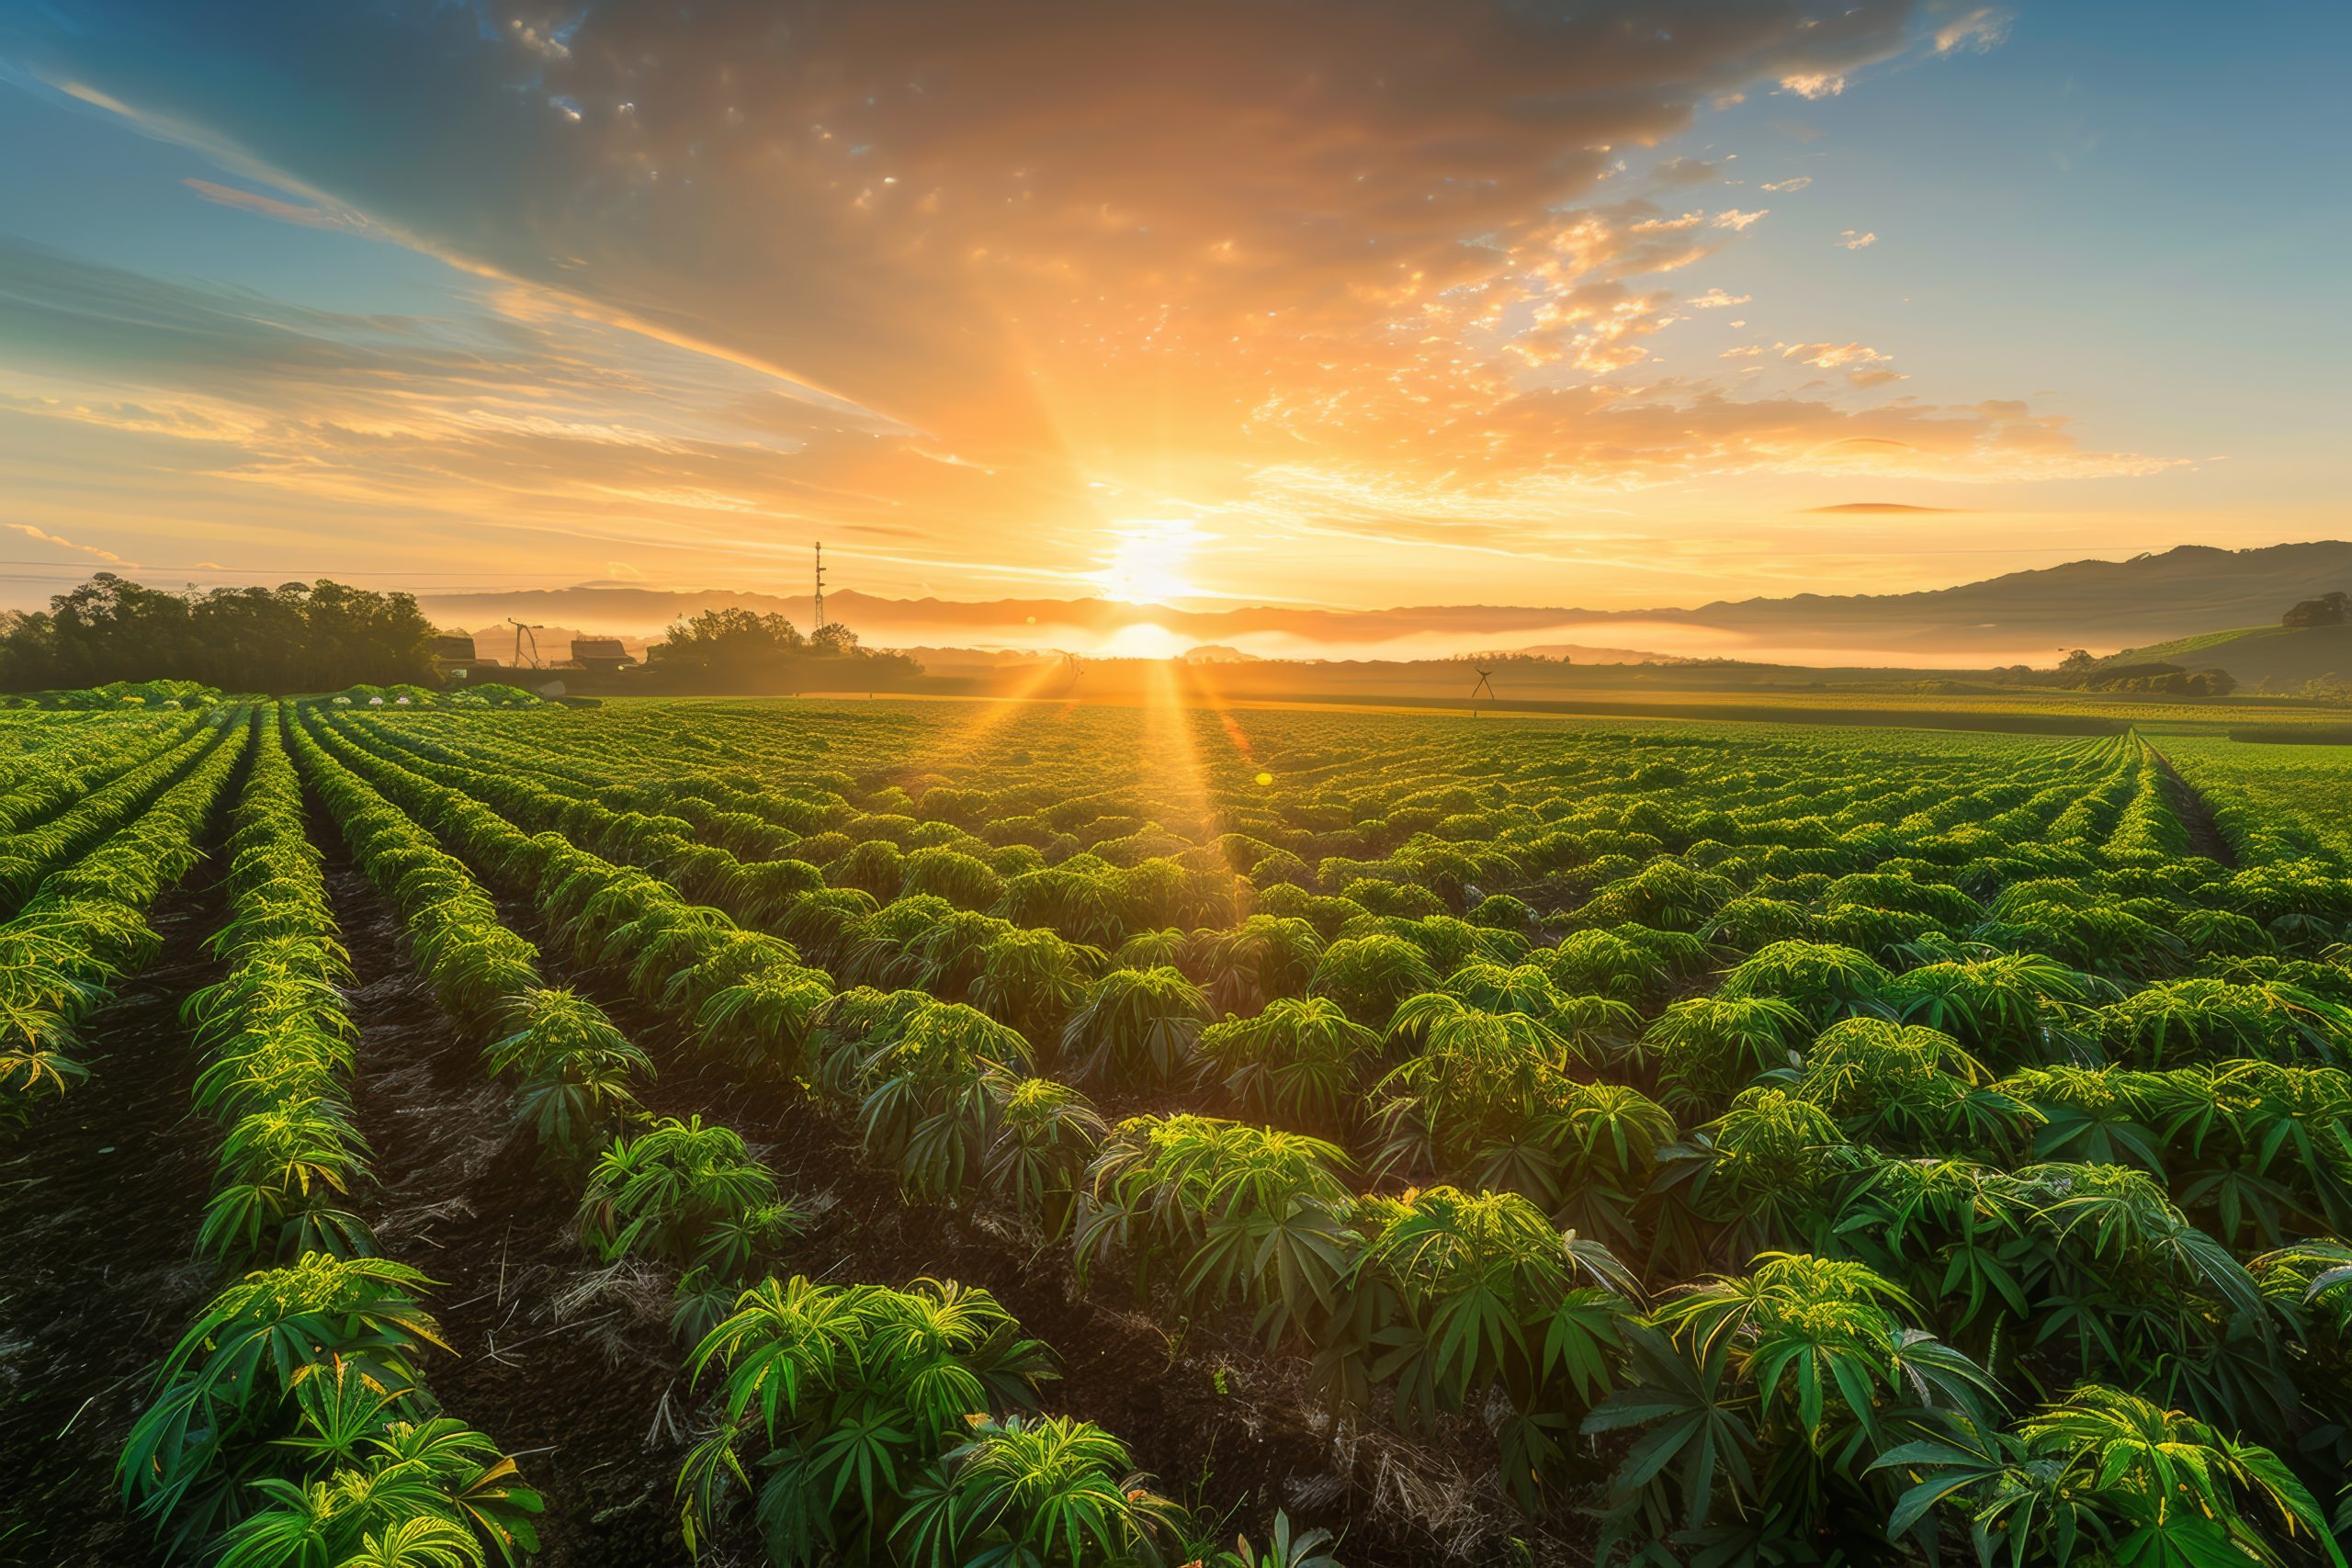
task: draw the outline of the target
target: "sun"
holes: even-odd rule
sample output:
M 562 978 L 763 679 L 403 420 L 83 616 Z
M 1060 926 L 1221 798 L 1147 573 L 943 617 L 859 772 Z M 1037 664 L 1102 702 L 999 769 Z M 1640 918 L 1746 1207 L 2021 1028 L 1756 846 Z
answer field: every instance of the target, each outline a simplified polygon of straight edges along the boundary
M 1157 603 L 1193 595 L 1197 591 L 1183 576 L 1183 569 L 1203 537 L 1189 521 L 1144 519 L 1124 521 L 1113 526 L 1107 564 L 1086 576 L 1106 597 L 1131 603 Z

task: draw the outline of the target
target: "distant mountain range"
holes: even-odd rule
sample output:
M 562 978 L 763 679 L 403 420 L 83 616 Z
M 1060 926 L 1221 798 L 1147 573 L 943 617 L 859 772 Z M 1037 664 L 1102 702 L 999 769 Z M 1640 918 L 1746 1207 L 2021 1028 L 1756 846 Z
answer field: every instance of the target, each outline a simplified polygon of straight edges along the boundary
M 1906 664 L 2053 662 L 2060 649 L 2082 646 L 2100 654 L 2208 633 L 2218 627 L 2274 624 L 2289 604 L 2332 588 L 2352 589 L 2352 542 L 2321 541 L 2237 550 L 2189 546 L 2120 561 L 2082 560 L 1923 592 L 1724 600 L 1690 608 L 1602 611 L 1545 606 L 1444 605 L 1353 610 L 1265 605 L 1204 610 L 1102 600 L 894 600 L 846 590 L 827 595 L 827 611 L 875 646 L 1012 647 L 1160 654 L 1214 643 L 1260 656 L 1416 659 L 1483 649 L 1575 647 L 1585 652 L 1636 660 L 1652 647 L 1674 655 Z M 443 626 L 476 626 L 513 618 L 635 637 L 652 636 L 674 619 L 717 606 L 781 614 L 805 627 L 814 617 L 810 598 L 712 590 L 678 592 L 594 581 L 560 590 L 420 596 L 424 611 Z M 1604 639 L 1564 633 L 1608 629 Z

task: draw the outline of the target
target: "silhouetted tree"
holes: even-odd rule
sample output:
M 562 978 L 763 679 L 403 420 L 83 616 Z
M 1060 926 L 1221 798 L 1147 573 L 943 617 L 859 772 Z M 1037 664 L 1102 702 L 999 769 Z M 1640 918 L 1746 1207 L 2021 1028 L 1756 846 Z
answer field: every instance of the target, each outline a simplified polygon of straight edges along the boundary
M 386 684 L 430 681 L 433 629 L 410 594 L 375 592 L 328 581 L 181 593 L 154 590 L 108 572 L 51 600 L 51 611 L 20 616 L 0 635 L 0 690 L 23 691 L 89 687 L 117 681 L 189 679 L 229 691 L 282 693 L 331 690 L 356 683 Z
M 850 689 L 881 689 L 920 673 L 920 667 L 902 655 L 863 650 L 853 629 L 838 622 L 830 623 L 808 637 L 782 615 L 729 608 L 708 610 L 673 624 L 666 639 L 650 647 L 645 688 L 670 691 L 792 691 L 820 689 L 846 681 Z M 840 668 L 845 662 L 854 663 L 854 676 Z
M 808 646 L 803 636 L 786 617 L 730 607 L 707 610 L 673 624 L 665 640 L 648 650 L 650 661 L 667 672 L 741 673 L 777 668 Z
M 2352 594 L 2338 591 L 2298 603 L 2282 615 L 2280 625 L 2287 627 L 2330 626 L 2343 625 L 2352 618 Z

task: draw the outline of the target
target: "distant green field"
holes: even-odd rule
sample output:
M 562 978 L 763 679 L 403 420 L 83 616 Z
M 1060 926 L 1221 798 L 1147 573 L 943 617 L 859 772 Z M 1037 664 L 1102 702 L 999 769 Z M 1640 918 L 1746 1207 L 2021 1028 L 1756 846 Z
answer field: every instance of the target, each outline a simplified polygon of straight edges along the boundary
M 2184 699 L 1984 685 L 1951 693 L 1874 689 L 1811 693 L 1604 689 L 1572 697 L 1499 700 L 1299 693 L 1294 700 L 1308 705 L 1362 706 L 1412 711 L 1548 715 L 1565 717 L 1647 717 L 1907 728 L 1911 728 L 2080 736 L 2120 735 L 2134 728 L 2153 733 L 2223 735 L 2245 728 L 2324 728 L 2352 726 L 2352 705 L 2265 698 Z

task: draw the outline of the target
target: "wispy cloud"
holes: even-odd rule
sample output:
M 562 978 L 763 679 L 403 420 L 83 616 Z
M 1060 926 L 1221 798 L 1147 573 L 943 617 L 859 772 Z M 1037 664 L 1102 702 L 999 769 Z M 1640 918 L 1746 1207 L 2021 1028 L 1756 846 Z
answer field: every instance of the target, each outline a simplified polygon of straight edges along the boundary
M 318 229 L 364 232 L 369 228 L 365 217 L 347 209 L 295 203 L 265 194 L 236 188 L 197 177 L 187 177 L 181 183 L 208 201 L 283 221 Z
M 1933 36 L 1934 47 L 1939 54 L 1968 47 L 1981 52 L 1996 47 L 2007 40 L 2014 19 L 2010 12 L 1996 6 L 1981 6 L 1968 12 L 1938 28 Z
M 78 543 L 28 524 L 7 522 L 0 525 L 32 540 L 90 557 L 103 563 L 134 569 L 137 564 L 112 551 L 96 547 Z

